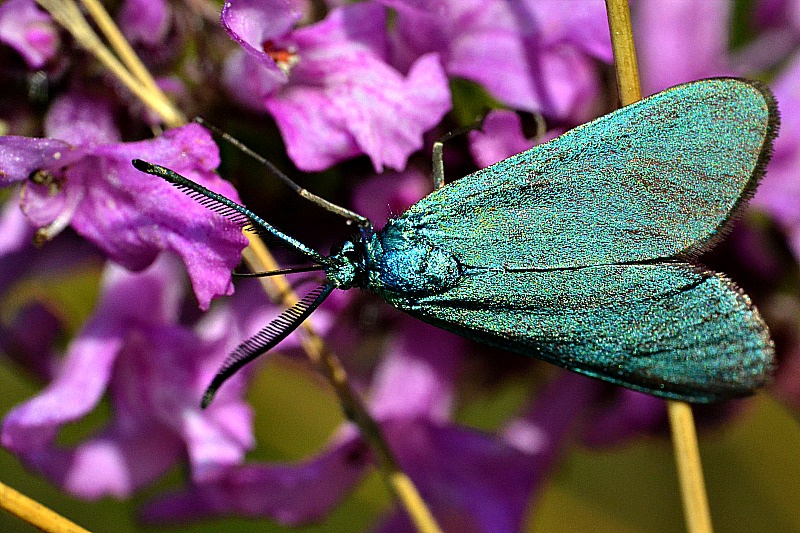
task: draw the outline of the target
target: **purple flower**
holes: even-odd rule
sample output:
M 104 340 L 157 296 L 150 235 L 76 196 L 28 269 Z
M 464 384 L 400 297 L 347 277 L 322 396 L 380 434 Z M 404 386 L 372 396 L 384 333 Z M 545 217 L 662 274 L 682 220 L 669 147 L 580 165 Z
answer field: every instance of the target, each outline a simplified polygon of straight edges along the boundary
M 353 204 L 356 211 L 379 225 L 391 217 L 399 216 L 414 203 L 432 191 L 432 182 L 431 177 L 415 167 L 409 167 L 406 171 L 394 173 L 390 172 L 374 176 L 359 184 L 354 193 Z
M 394 48 L 395 60 L 403 69 L 422 54 L 433 52 L 440 54 L 448 74 L 475 81 L 487 89 L 490 94 L 508 106 L 559 117 L 581 118 L 587 114 L 592 100 L 599 93 L 599 81 L 591 58 L 611 61 L 610 41 L 603 2 L 582 0 L 568 2 L 553 0 L 510 3 L 499 0 L 442 1 L 382 0 L 383 4 L 398 10 Z
M 522 130 L 522 124 L 519 116 L 512 111 L 504 110 L 493 110 L 486 115 L 480 131 L 471 131 L 469 135 L 471 155 L 478 166 L 484 168 L 509 157 L 527 150 L 534 145 L 533 141 L 525 137 Z
M 143 273 L 133 274 L 111 264 L 105 274 L 102 293 L 94 314 L 71 343 L 53 381 L 42 393 L 12 410 L 3 420 L 2 443 L 32 467 L 72 493 L 89 499 L 109 495 L 124 497 L 163 474 L 173 464 L 187 454 L 193 479 L 200 481 L 214 478 L 229 466 L 242 461 L 245 451 L 253 445 L 250 408 L 241 401 L 244 383 L 241 376 L 229 381 L 209 409 L 201 411 L 198 400 L 220 362 L 243 336 L 242 328 L 252 329 L 252 324 L 227 310 L 212 312 L 193 330 L 177 323 L 183 297 L 180 270 L 174 260 L 164 257 Z M 74 447 L 63 447 L 54 442 L 60 427 L 84 416 L 95 407 L 107 390 L 114 414 L 108 426 Z
M 88 243 L 78 243 L 74 235 L 64 235 L 43 250 L 36 250 L 32 242 L 34 231 L 15 202 L 8 202 L 0 213 L 0 298 L 4 297 L 10 288 L 24 279 L 43 275 L 54 276 L 81 263 L 96 257 L 94 250 Z M 10 317 L 9 324 L 0 323 L 0 352 L 41 380 L 51 379 L 55 368 L 54 343 L 61 330 L 61 320 L 50 306 L 38 301 L 28 301 Z
M 409 155 L 423 146 L 422 134 L 436 125 L 450 108 L 449 91 L 446 78 L 436 55 L 425 55 L 413 63 L 405 76 L 387 64 L 386 12 L 384 8 L 370 1 L 333 9 L 322 22 L 292 30 L 300 15 L 285 1 L 236 0 L 224 4 L 221 21 L 231 36 L 243 46 L 243 51 L 231 58 L 226 66 L 225 79 L 229 91 L 241 101 L 259 109 L 266 109 L 273 115 L 286 143 L 288 154 L 299 168 L 309 171 L 325 169 L 336 163 L 361 154 L 367 154 L 378 172 L 386 166 L 399 170 L 403 168 Z
M 49 15 L 39 9 L 34 0 L 6 0 L 0 7 L 0 42 L 4 42 L 15 49 L 25 60 L 30 68 L 35 69 L 41 68 L 49 60 L 54 57 L 59 45 L 59 39 L 58 32 Z
M 57 359 L 54 350 L 54 345 L 62 331 L 61 320 L 48 307 L 41 303 L 35 302 L 25 306 L 17 312 L 9 325 L 0 324 L 0 353 L 4 354 L 22 368 L 37 378 L 44 380 L 50 380 L 55 375 Z
M 592 411 L 591 417 L 587 417 L 586 427 L 582 430 L 582 441 L 589 446 L 596 447 L 619 446 L 640 435 L 650 433 L 666 427 L 666 404 L 664 400 L 649 395 L 618 387 L 614 387 L 606 400 L 597 402 Z
M 729 64 L 727 51 L 730 28 L 731 3 L 727 0 L 707 0 L 699 3 L 688 0 L 674 0 L 669 2 L 637 2 L 634 13 L 634 27 L 638 59 L 641 70 L 643 88 L 647 94 L 656 92 L 677 84 L 707 77 L 735 74 Z
M 206 309 L 214 296 L 233 292 L 229 273 L 238 262 L 246 241 L 236 226 L 160 180 L 137 171 L 131 165 L 131 159 L 141 158 L 170 168 L 233 199 L 238 199 L 235 189 L 212 172 L 219 162 L 217 147 L 204 129 L 194 124 L 168 131 L 156 139 L 132 143 L 115 142 L 118 134 L 101 103 L 83 96 L 71 95 L 56 102 L 46 120 L 48 132 L 65 140 L 16 137 L 0 137 L 0 187 L 23 181 L 21 207 L 32 224 L 39 228 L 38 238 L 50 239 L 68 225 L 100 248 L 111 258 L 131 270 L 140 270 L 151 264 L 161 251 L 173 251 L 182 257 L 191 278 L 200 306 Z
M 469 132 L 470 151 L 475 162 L 481 167 L 486 167 L 514 155 L 525 151 L 537 144 L 547 142 L 564 131 L 558 130 L 550 130 L 539 139 L 527 139 L 522 130 L 522 124 L 520 118 L 516 113 L 506 110 L 492 110 L 485 118 L 481 130 Z
M 751 22 L 756 29 L 762 32 L 778 29 L 778 28 L 785 29 L 789 28 L 800 35 L 800 3 L 795 0 L 760 0 L 755 3 L 753 10 Z
M 582 410 L 593 395 L 597 383 L 567 373 L 544 392 L 529 414 L 510 425 L 502 439 L 470 428 L 455 426 L 449 421 L 463 342 L 452 335 L 408 319 L 392 342 L 375 376 L 372 387 L 371 409 L 405 472 L 409 474 L 446 531 L 519 531 L 531 496 L 540 485 Z M 234 513 L 250 516 L 268 516 L 287 524 L 304 524 L 328 514 L 362 478 L 373 458 L 352 424 L 342 427 L 318 456 L 297 464 L 253 464 L 231 469 L 224 478 L 205 484 L 195 484 L 187 490 L 162 497 L 145 507 L 145 517 L 151 521 L 180 521 Z M 388 517 L 379 529 L 383 531 L 408 530 L 406 517 L 399 514 Z M 429 356 L 432 346 L 437 354 Z
M 162 43 L 165 39 L 170 26 L 171 18 L 171 12 L 168 3 L 162 0 L 126 0 L 121 7 L 117 18 L 120 27 L 128 40 L 133 43 L 139 43 L 153 47 Z
M 31 244 L 34 233 L 34 231 L 23 216 L 17 205 L 13 202 L 9 202 L 5 204 L 0 212 L 0 260 L 4 260 L 8 257 L 20 252 L 25 251 Z M 10 261 L 6 268 L 0 269 L 0 293 L 4 292 L 7 286 L 13 281 L 15 276 L 8 276 Z
M 766 174 L 753 201 L 753 205 L 766 209 L 787 234 L 790 246 L 796 257 L 800 258 L 800 182 L 797 178 L 800 165 L 800 55 L 797 55 L 771 86 L 780 105 L 781 119 L 781 133 L 775 142 L 774 152 Z

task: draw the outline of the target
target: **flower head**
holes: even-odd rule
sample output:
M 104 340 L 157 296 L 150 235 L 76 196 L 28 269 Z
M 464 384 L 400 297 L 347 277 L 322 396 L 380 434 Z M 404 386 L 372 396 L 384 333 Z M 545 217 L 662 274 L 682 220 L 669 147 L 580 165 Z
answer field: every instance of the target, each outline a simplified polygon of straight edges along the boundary
M 79 234 L 91 241 L 112 259 L 132 270 L 140 270 L 150 265 L 162 251 L 173 251 L 181 256 L 189 272 L 201 307 L 207 308 L 213 296 L 232 293 L 230 271 L 239 261 L 240 253 L 246 242 L 238 227 L 154 177 L 143 174 L 132 167 L 131 160 L 141 158 L 167 167 L 237 200 L 236 191 L 213 172 L 219 162 L 217 148 L 204 128 L 194 124 L 172 130 L 153 140 L 130 143 L 116 142 L 117 133 L 103 106 L 86 96 L 72 95 L 54 103 L 46 123 L 49 131 L 60 138 L 0 137 L 0 186 L 24 183 L 20 206 L 31 223 L 39 229 L 39 240 L 49 240 L 69 225 Z
M 299 16 L 285 1 L 256 2 L 252 0 L 237 0 L 226 3 L 222 13 L 222 21 L 229 34 L 243 46 L 243 51 L 231 58 L 226 68 L 226 80 L 229 91 L 251 106 L 270 111 L 282 133 L 289 156 L 301 170 L 322 170 L 336 163 L 360 154 L 367 154 L 378 172 L 386 166 L 399 170 L 403 168 L 409 155 L 423 146 L 422 134 L 437 124 L 450 107 L 449 91 L 444 73 L 436 55 L 427 55 L 414 62 L 405 75 L 387 63 L 388 42 L 385 30 L 386 16 L 384 8 L 370 1 L 334 8 L 324 20 L 310 26 L 292 29 Z
M 35 0 L 8 0 L 0 6 L 0 41 L 9 45 L 22 55 L 29 67 L 33 69 L 40 68 L 55 55 L 60 41 L 58 32 L 49 15 L 41 11 L 37 6 Z
M 384 4 L 397 10 L 396 36 L 393 42 L 394 55 L 401 68 L 405 68 L 422 55 L 433 52 L 439 54 L 448 74 L 477 82 L 493 96 L 510 107 L 562 118 L 584 116 L 600 89 L 592 58 L 610 61 L 611 51 L 603 2 L 592 0 L 556 0 L 508 3 L 501 0 L 453 0 L 422 2 L 403 0 L 381 0 Z
M 12 410 L 3 420 L 2 444 L 20 455 L 30 466 L 74 494 L 91 499 L 109 495 L 123 498 L 161 475 L 184 454 L 188 455 L 193 478 L 200 480 L 216 477 L 228 466 L 241 462 L 245 453 L 252 445 L 251 410 L 241 399 L 244 385 L 242 376 L 233 380 L 220 392 L 214 405 L 202 412 L 198 401 L 219 363 L 253 325 L 224 310 L 207 316 L 195 330 L 178 323 L 182 293 L 178 263 L 164 256 L 142 273 L 132 274 L 117 266 L 107 267 L 102 294 L 94 314 L 71 343 L 50 385 L 40 394 Z M 74 447 L 63 447 L 54 441 L 61 426 L 81 418 L 94 409 L 106 391 L 110 395 L 113 417 L 107 426 Z

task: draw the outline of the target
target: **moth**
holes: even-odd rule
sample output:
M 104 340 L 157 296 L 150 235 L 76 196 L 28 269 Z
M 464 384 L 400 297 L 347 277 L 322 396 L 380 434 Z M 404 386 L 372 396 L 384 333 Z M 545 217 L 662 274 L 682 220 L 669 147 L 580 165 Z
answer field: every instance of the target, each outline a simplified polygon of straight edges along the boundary
M 210 385 L 201 404 L 207 406 L 219 386 L 245 364 L 274 347 L 309 316 L 335 290 L 357 288 L 375 292 L 393 306 L 421 320 L 479 342 L 537 358 L 585 375 L 661 397 L 703 403 L 748 395 L 769 380 L 775 349 L 764 321 L 745 293 L 723 274 L 706 269 L 696 258 L 719 240 L 755 190 L 768 161 L 779 124 L 776 102 L 767 88 L 757 82 L 721 77 L 676 86 L 578 127 L 554 139 L 436 189 L 378 231 L 363 217 L 336 206 L 337 212 L 359 223 L 359 233 L 326 257 L 277 229 L 249 210 L 165 168 L 139 160 L 132 161 L 137 169 L 164 179 L 245 228 L 277 240 L 324 272 L 326 281 L 232 353 Z

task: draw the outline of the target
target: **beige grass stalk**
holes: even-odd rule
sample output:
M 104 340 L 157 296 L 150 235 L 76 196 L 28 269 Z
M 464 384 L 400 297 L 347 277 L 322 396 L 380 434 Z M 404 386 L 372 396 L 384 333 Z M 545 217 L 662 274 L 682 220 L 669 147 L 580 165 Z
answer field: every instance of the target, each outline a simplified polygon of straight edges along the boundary
M 79 526 L 36 501 L 0 482 L 0 508 L 19 518 L 41 530 L 50 533 L 90 533 L 85 529 Z
M 668 400 L 667 404 L 676 461 L 680 483 L 687 530 L 691 533 L 711 533 L 712 526 L 700 458 L 696 432 L 691 408 L 688 403 Z M 629 6 L 627 0 L 606 0 L 607 9 L 621 104 L 625 106 L 642 99 L 631 22 Z

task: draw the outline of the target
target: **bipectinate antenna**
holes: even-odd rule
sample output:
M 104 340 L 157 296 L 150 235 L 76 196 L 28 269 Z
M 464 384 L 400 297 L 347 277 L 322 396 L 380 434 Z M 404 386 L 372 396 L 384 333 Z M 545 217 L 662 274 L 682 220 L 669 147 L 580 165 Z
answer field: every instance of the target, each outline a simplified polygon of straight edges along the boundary
M 202 408 L 208 407 L 219 387 L 243 366 L 271 349 L 284 339 L 302 323 L 330 294 L 334 289 L 333 285 L 323 284 L 312 291 L 290 308 L 287 309 L 267 326 L 255 335 L 241 344 L 229 355 L 205 392 L 201 404 Z
M 245 207 L 194 182 L 167 168 L 141 160 L 137 159 L 131 161 L 134 167 L 143 172 L 162 178 L 201 204 L 227 218 L 244 229 L 275 240 L 292 251 L 319 265 L 324 265 L 329 263 L 324 256 L 274 227 Z

